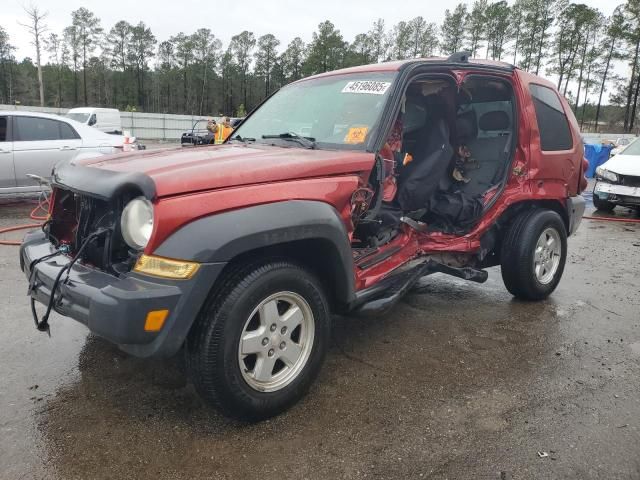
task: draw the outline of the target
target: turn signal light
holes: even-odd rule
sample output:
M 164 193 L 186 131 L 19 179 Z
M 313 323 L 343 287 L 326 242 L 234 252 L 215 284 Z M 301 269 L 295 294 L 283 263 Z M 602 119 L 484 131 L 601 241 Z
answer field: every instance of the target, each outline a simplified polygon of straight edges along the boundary
M 164 278 L 177 279 L 189 279 L 196 273 L 199 267 L 199 263 L 148 255 L 143 254 L 139 258 L 134 267 L 134 271 L 145 274 Z
M 168 315 L 169 311 L 165 309 L 166 310 L 160 310 L 152 311 L 148 312 L 147 316 L 145 321 L 144 330 L 150 332 L 157 332 L 161 330 Z

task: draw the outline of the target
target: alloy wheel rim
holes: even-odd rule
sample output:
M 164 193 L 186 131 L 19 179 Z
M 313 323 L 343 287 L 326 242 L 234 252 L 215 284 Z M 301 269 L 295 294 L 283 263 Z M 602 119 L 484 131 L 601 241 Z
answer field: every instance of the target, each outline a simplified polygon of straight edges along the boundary
M 314 340 L 315 326 L 312 310 L 304 298 L 293 292 L 278 292 L 264 299 L 252 312 L 246 321 L 240 336 L 238 351 L 239 366 L 243 378 L 250 387 L 261 392 L 273 392 L 284 388 L 297 378 L 309 359 Z
M 562 247 L 559 232 L 555 229 L 550 227 L 544 230 L 537 241 L 534 253 L 534 271 L 537 281 L 541 284 L 545 285 L 552 282 L 559 268 L 562 251 Z

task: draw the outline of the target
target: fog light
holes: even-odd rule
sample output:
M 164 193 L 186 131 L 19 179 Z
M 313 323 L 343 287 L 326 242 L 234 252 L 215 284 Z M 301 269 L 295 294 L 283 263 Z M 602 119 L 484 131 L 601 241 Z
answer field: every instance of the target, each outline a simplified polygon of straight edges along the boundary
M 148 312 L 145 322 L 144 330 L 150 332 L 157 332 L 161 330 L 168 315 L 169 310 L 160 310 L 152 311 Z
M 169 259 L 167 258 L 148 255 L 141 255 L 135 265 L 133 270 L 137 272 L 165 278 L 178 279 L 189 279 L 195 274 L 199 267 L 199 263 L 180 260 Z

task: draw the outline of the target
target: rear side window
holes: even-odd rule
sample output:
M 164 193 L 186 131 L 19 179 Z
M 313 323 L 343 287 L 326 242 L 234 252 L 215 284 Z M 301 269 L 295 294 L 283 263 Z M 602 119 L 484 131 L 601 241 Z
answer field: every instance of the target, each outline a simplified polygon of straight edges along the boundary
M 60 131 L 59 122 L 55 120 L 35 117 L 24 117 L 18 116 L 14 118 L 14 126 L 16 131 L 15 140 L 18 141 L 32 141 L 55 140 L 60 140 Z
M 562 106 L 559 97 L 553 89 L 532 83 L 529 87 L 536 112 L 537 121 L 540 134 L 541 144 L 542 151 L 555 151 L 568 150 L 572 148 L 573 142 L 569 123 Z
M 57 122 L 59 123 L 60 131 L 60 138 L 64 140 L 77 139 L 81 138 L 80 137 L 77 133 L 69 124 L 62 122 Z

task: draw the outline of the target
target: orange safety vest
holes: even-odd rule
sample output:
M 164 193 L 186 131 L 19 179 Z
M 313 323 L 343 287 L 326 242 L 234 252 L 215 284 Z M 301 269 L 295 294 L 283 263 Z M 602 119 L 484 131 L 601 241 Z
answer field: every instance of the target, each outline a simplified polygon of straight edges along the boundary
M 233 129 L 232 127 L 228 127 L 223 124 L 219 124 L 215 135 L 215 144 L 220 144 L 224 142 L 231 133 L 232 133 Z

